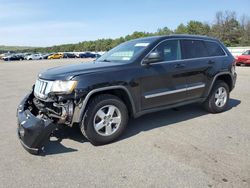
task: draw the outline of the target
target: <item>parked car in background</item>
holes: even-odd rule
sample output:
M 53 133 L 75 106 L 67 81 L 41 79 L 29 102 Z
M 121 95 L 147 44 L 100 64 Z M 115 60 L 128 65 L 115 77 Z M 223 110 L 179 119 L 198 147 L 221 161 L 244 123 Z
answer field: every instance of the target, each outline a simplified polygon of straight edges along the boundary
M 4 54 L 0 54 L 0 59 L 2 59 L 12 54 L 10 53 L 2 53 Z
M 31 55 L 26 55 L 25 58 L 27 60 L 38 60 L 43 59 L 42 55 L 40 54 L 29 54 Z
M 33 53 L 24 53 L 23 55 L 25 60 L 26 58 L 27 60 L 27 56 L 29 56 Z
M 6 61 L 11 61 L 20 60 L 24 60 L 24 57 L 22 55 L 18 54 L 13 54 L 9 55 L 5 57 L 3 57 L 3 60 Z
M 248 51 L 245 51 L 242 55 L 238 56 L 236 60 L 236 64 L 237 66 L 244 65 L 250 65 L 250 50 L 246 50 Z
M 49 56 L 53 55 L 53 53 L 45 53 L 47 54 L 43 54 L 42 57 L 44 59 L 48 59 Z
M 71 53 L 63 53 L 63 58 L 77 58 L 77 56 L 75 54 Z
M 48 55 L 48 59 L 59 59 L 63 58 L 63 54 L 61 53 L 56 53 L 54 54 L 53 54 L 49 56 Z
M 90 52 L 86 52 L 84 53 L 80 53 L 79 56 L 81 58 L 96 58 L 96 54 Z

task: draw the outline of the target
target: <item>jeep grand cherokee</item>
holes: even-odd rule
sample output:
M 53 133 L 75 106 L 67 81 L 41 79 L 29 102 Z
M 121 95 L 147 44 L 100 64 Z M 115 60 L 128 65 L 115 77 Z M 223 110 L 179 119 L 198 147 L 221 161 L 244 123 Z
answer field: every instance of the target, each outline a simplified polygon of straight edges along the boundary
M 172 35 L 168 36 L 158 36 L 136 39 L 121 44 L 108 52 L 93 62 L 65 66 L 49 69 L 39 74 L 33 89 L 22 101 L 18 108 L 17 114 L 18 118 L 18 135 L 24 148 L 35 155 L 44 146 L 44 142 L 56 128 L 64 124 L 71 126 L 75 124 L 79 126 L 82 133 L 93 145 L 105 144 L 113 141 L 119 137 L 125 129 L 129 118 L 135 118 L 148 113 L 192 103 L 201 103 L 210 113 L 219 113 L 226 109 L 229 99 L 229 95 L 234 87 L 236 78 L 234 58 L 224 45 L 216 39 L 203 36 L 179 35 Z

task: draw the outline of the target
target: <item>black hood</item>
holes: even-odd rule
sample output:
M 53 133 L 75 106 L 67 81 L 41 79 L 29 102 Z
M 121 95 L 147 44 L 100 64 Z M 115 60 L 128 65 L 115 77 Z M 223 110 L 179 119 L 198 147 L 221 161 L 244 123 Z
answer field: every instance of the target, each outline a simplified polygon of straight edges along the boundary
M 118 63 L 106 62 L 89 62 L 87 63 L 73 64 L 71 65 L 61 66 L 53 68 L 48 69 L 44 71 L 39 74 L 39 78 L 47 80 L 68 80 L 73 77 L 78 75 L 90 73 L 99 72 L 104 71 L 108 69 L 113 69 L 122 64 Z

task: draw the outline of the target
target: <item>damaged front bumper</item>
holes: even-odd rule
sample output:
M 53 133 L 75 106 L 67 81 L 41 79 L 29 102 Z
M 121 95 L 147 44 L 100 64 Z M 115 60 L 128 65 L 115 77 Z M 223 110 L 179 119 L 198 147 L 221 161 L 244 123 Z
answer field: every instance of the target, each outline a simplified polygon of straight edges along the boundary
M 56 129 L 57 125 L 57 124 L 53 123 L 53 121 L 49 119 L 44 119 L 40 117 L 33 114 L 30 106 L 31 102 L 32 104 L 33 92 L 30 92 L 29 94 L 25 96 L 18 107 L 17 112 L 18 126 L 17 131 L 18 137 L 20 141 L 23 146 L 29 153 L 34 154 L 38 154 L 40 150 L 44 147 L 44 143 L 48 140 L 52 132 Z

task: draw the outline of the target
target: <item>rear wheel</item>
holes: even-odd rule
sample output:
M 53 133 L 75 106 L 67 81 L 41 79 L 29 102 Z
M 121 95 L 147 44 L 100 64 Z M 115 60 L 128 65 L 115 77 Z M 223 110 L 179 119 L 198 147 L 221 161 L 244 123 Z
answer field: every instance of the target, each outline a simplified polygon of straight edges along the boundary
M 219 113 L 225 111 L 229 100 L 229 89 L 228 85 L 224 82 L 220 80 L 216 81 L 210 94 L 204 103 L 204 106 L 207 111 L 213 113 Z
M 83 134 L 92 144 L 97 145 L 101 145 L 109 143 L 113 141 L 119 137 L 124 131 L 128 121 L 128 112 L 126 106 L 118 97 L 107 94 L 103 94 L 105 95 L 100 95 L 92 99 L 86 110 L 85 117 L 82 122 L 80 127 Z

